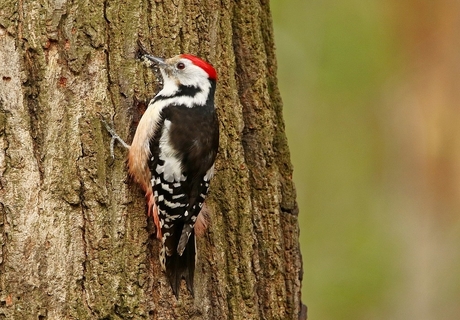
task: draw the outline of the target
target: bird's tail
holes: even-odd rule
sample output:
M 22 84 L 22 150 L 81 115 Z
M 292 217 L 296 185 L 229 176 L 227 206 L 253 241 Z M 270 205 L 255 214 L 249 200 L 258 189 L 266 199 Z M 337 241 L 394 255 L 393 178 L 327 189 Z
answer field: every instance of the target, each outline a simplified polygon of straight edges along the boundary
M 177 236 L 173 235 L 175 239 L 172 252 L 169 256 L 164 244 L 161 254 L 164 255 L 159 259 L 164 262 L 164 266 L 167 276 L 174 294 L 178 299 L 182 279 L 185 280 L 187 288 L 193 296 L 194 294 L 193 284 L 194 280 L 195 263 L 196 249 L 195 236 L 193 230 L 182 254 L 183 255 L 179 255 L 176 249 L 181 235 L 180 232 Z

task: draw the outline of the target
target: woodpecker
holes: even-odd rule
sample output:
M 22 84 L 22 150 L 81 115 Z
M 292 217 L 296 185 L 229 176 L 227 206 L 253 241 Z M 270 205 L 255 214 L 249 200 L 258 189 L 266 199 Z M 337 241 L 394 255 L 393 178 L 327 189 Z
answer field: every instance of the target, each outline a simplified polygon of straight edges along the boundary
M 156 236 L 161 242 L 160 261 L 170 283 L 174 294 L 178 299 L 181 280 L 185 279 L 186 285 L 192 296 L 196 252 L 195 233 L 196 229 L 205 227 L 205 221 L 200 212 L 208 192 L 210 181 L 214 173 L 214 166 L 219 144 L 219 131 L 218 120 L 214 104 L 217 76 L 216 71 L 212 65 L 197 57 L 189 54 L 183 54 L 167 59 L 158 58 L 148 54 L 142 56 L 158 65 L 163 79 L 163 87 L 150 102 L 138 125 L 132 143 L 129 147 L 128 163 L 129 173 L 145 192 L 148 206 L 148 216 L 152 216 L 156 227 Z M 119 139 L 115 134 L 111 132 L 113 137 Z

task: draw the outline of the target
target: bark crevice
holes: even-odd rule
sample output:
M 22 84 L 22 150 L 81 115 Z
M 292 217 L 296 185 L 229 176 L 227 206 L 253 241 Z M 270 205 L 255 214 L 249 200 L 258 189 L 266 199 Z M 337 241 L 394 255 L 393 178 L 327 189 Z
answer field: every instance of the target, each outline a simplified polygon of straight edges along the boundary
M 88 290 L 86 282 L 87 280 L 87 276 L 89 273 L 88 268 L 88 264 L 90 259 L 89 248 L 90 245 L 88 241 L 87 234 L 88 230 L 87 230 L 89 222 L 88 223 L 87 214 L 85 208 L 85 194 L 84 179 L 80 171 L 80 167 L 78 164 L 82 157 L 84 157 L 83 146 L 81 146 L 81 156 L 77 160 L 76 166 L 77 168 L 77 177 L 80 185 L 79 192 L 79 207 L 81 214 L 82 222 L 81 229 L 83 261 L 82 262 L 81 285 L 81 298 L 84 303 L 85 307 L 88 309 L 90 314 L 94 317 L 97 316 L 91 306 L 91 303 L 88 296 Z

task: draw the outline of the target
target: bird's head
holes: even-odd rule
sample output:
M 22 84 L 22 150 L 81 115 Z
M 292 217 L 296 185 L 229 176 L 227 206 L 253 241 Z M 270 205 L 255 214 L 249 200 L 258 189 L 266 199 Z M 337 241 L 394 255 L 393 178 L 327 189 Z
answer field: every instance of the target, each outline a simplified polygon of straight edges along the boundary
M 213 66 L 205 61 L 193 55 L 187 54 L 181 54 L 168 59 L 159 58 L 149 55 L 145 55 L 145 57 L 158 65 L 162 74 L 165 86 L 169 86 L 173 85 L 177 87 L 181 85 L 186 86 L 190 86 L 201 87 L 205 82 L 209 83 L 209 80 L 216 81 L 217 79 L 217 74 Z

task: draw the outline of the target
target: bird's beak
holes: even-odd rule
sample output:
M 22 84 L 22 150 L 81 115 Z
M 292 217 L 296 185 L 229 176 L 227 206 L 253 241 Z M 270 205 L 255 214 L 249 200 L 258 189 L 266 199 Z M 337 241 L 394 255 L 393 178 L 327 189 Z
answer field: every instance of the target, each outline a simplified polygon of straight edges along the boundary
M 164 59 L 162 58 L 156 57 L 149 55 L 144 55 L 144 57 L 145 57 L 153 62 L 158 64 L 160 66 L 164 66 L 166 64 Z

